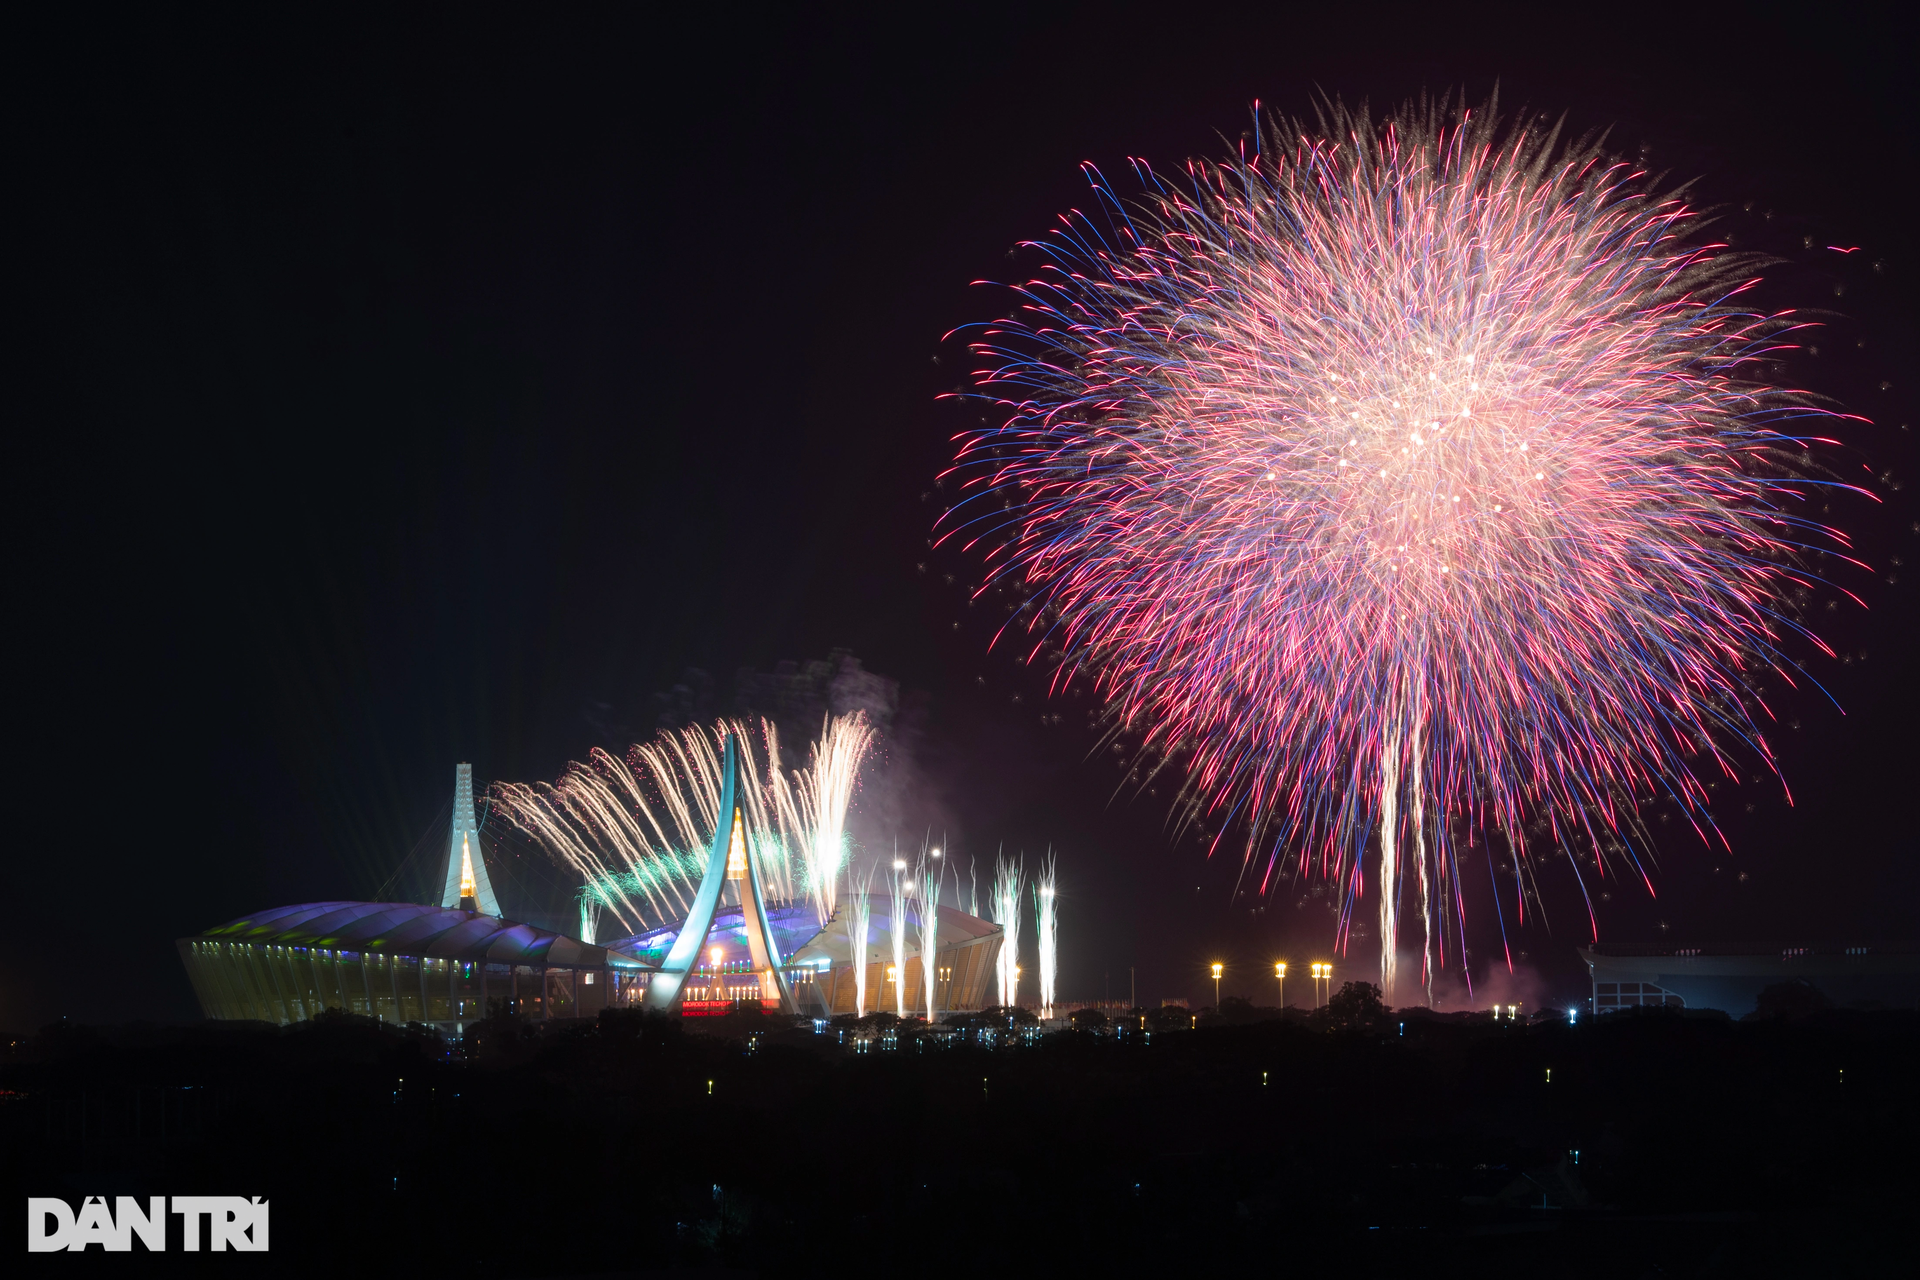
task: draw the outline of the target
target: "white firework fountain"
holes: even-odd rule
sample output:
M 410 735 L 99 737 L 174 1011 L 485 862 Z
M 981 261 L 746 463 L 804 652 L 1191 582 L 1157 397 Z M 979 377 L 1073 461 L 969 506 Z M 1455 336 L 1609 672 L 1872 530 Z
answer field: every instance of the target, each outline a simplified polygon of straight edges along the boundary
M 1034 887 L 1039 967 L 1041 1018 L 1053 1017 L 1058 954 L 1057 879 L 1057 858 L 1050 852 L 1039 868 Z
M 930 1024 L 935 1021 L 937 1009 L 938 957 L 938 906 L 940 887 L 937 874 L 924 874 L 922 884 L 919 941 L 922 978 L 926 995 L 927 1019 Z
M 893 983 L 897 1017 L 904 1019 L 907 1015 L 906 992 L 906 958 L 908 933 L 907 906 L 909 883 L 904 874 L 906 863 L 897 857 L 893 866 L 890 924 L 893 963 L 889 974 Z
M 1000 1000 L 1002 1006 L 1014 1006 L 1017 1002 L 1018 986 L 1018 953 L 1022 896 L 1025 883 L 1023 859 L 1007 860 L 1002 856 L 997 859 L 996 874 L 991 893 L 991 906 L 995 914 L 995 920 L 1003 929 L 1003 940 L 997 966 Z

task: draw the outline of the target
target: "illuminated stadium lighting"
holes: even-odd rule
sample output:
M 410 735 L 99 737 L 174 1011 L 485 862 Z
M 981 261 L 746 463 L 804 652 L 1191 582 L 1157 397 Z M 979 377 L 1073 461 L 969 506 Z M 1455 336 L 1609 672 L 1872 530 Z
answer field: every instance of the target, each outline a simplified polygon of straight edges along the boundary
M 848 902 L 822 922 L 818 886 L 782 885 L 741 842 L 751 837 L 749 816 L 725 793 L 718 811 L 732 816 L 698 858 L 714 891 L 697 895 L 688 912 L 628 936 L 588 939 L 500 916 L 488 873 L 489 849 L 473 820 L 471 767 L 460 766 L 439 904 L 327 901 L 260 911 L 178 940 L 178 950 L 205 1017 L 287 1024 L 308 1021 L 330 1008 L 395 1024 L 428 1023 L 456 1036 L 496 1004 L 534 1021 L 596 1017 L 607 1008 L 647 1006 L 693 1016 L 731 1012 L 737 1000 L 757 998 L 763 1008 L 820 1017 L 865 1012 L 863 993 L 885 977 L 896 985 L 896 1008 L 966 1012 L 1006 1001 L 994 999 L 1005 935 L 996 924 L 938 903 L 938 892 L 922 886 L 918 902 L 900 902 L 915 928 L 902 931 L 902 955 L 888 966 L 869 949 L 868 919 L 896 914 L 889 894 L 871 895 L 857 876 L 848 878 Z M 726 745 L 722 774 L 732 774 L 739 751 Z M 738 874 L 722 903 L 719 892 L 730 868 Z M 723 793 L 739 784 L 727 777 Z

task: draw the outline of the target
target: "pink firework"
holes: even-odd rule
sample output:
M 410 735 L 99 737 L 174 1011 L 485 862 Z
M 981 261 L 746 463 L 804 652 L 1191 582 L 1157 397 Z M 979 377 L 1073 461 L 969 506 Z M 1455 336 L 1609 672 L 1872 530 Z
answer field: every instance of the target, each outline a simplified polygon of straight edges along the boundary
M 1775 766 L 1760 726 L 1759 677 L 1794 668 L 1782 651 L 1795 591 L 1813 586 L 1796 553 L 1840 536 L 1806 519 L 1805 423 L 1831 415 L 1757 377 L 1795 322 L 1741 307 L 1758 264 L 1706 239 L 1697 214 L 1597 148 L 1471 112 L 1419 104 L 1382 121 L 1334 105 L 1317 131 L 1273 117 L 1251 156 L 1190 165 L 1177 185 L 1144 168 L 1141 199 L 1123 204 L 1092 169 L 1098 214 L 1066 217 L 1014 311 L 977 341 L 979 384 L 1000 420 L 963 437 L 956 466 L 971 490 L 945 519 L 946 535 L 987 549 L 991 577 L 1027 593 L 1033 651 L 1092 677 L 1145 750 L 1183 756 L 1195 809 L 1245 832 L 1265 888 L 1286 862 L 1343 887 L 1342 942 L 1373 864 L 1384 984 L 1391 998 L 1403 891 L 1417 892 L 1425 980 L 1464 944 L 1463 852 L 1502 839 L 1523 878 L 1543 843 L 1602 877 L 1632 866 L 1636 798 L 1670 796 L 1703 834 L 1712 828 L 1698 766 L 1732 773 L 1737 752 Z

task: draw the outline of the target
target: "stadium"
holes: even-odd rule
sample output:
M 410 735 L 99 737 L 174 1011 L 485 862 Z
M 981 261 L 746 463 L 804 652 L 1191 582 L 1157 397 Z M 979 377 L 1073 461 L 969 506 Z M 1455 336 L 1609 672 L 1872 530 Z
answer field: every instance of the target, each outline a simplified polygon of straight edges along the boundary
M 626 937 L 598 943 L 502 916 L 476 822 L 470 765 L 459 764 L 439 903 L 328 901 L 275 908 L 235 919 L 176 942 L 205 1017 L 291 1025 L 331 1008 L 388 1022 L 429 1024 L 455 1036 L 496 1010 L 539 1021 L 595 1017 L 606 1008 L 649 1008 L 694 1016 L 724 1013 L 748 1000 L 769 1011 L 818 1016 L 899 1009 L 925 1016 L 976 1010 L 992 1002 L 1003 934 L 1000 926 L 952 907 L 938 906 L 923 919 L 920 902 L 875 894 L 846 894 L 823 925 L 812 903 L 768 901 L 753 859 L 744 856 L 744 818 L 734 803 L 735 750 L 729 738 L 720 813 L 732 815 L 714 834 L 698 892 L 686 917 Z M 896 931 L 896 900 L 905 905 Z

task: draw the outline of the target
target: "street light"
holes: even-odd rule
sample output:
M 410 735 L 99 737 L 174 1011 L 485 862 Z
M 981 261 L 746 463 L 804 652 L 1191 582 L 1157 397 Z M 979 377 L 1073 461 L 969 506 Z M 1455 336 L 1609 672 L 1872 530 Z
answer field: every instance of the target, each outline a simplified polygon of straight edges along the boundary
M 1329 963 L 1315 963 L 1311 966 L 1315 985 L 1315 1008 L 1320 1007 L 1322 1003 L 1320 985 L 1323 980 L 1327 983 L 1327 992 L 1330 999 L 1330 983 L 1333 966 Z
M 1217 1012 L 1220 1004 L 1220 984 L 1224 965 L 1216 961 L 1211 967 L 1213 981 L 1216 988 L 1216 998 L 1215 1007 Z
M 1279 992 L 1280 1008 L 1284 1010 L 1285 1006 L 1284 993 L 1284 983 L 1287 966 L 1285 962 L 1275 962 L 1276 977 L 1279 985 Z

